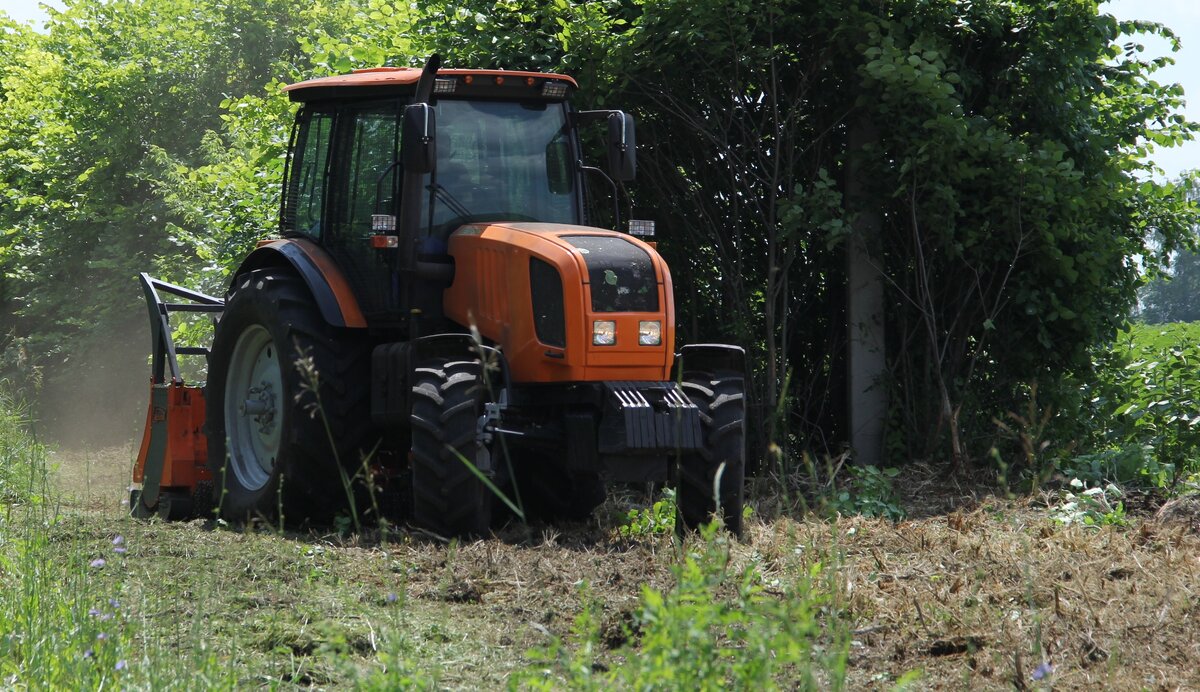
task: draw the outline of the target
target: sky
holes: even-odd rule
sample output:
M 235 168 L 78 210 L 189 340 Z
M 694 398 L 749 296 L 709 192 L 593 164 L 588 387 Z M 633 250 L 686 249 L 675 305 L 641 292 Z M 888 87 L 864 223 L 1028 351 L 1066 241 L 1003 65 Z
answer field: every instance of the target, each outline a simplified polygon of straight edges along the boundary
M 1162 83 L 1175 82 L 1182 84 L 1189 103 L 1183 113 L 1191 120 L 1200 122 L 1200 0 L 1110 0 L 1101 6 L 1102 10 L 1122 19 L 1141 19 L 1159 22 L 1171 27 L 1182 41 L 1182 49 L 1173 55 L 1176 64 L 1159 72 L 1156 80 Z M 1200 141 L 1192 141 L 1181 146 L 1156 152 L 1151 158 L 1162 168 L 1168 178 L 1177 177 L 1182 171 L 1200 167 Z M 59 0 L 0 0 L 0 9 L 18 21 L 31 21 L 38 25 L 47 18 L 41 4 L 62 8 Z M 1148 37 L 1141 37 L 1137 40 L 1145 45 L 1149 55 L 1169 54 L 1166 42 Z

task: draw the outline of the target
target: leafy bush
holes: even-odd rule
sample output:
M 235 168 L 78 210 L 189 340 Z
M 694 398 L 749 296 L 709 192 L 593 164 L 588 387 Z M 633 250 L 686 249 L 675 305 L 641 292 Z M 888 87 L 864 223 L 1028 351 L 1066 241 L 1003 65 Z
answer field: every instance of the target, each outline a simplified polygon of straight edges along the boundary
M 830 502 L 830 508 L 839 513 L 848 515 L 853 514 L 897 520 L 904 518 L 905 512 L 898 502 L 891 480 L 899 474 L 899 470 L 892 467 L 881 469 L 874 466 L 851 466 L 849 470 L 850 474 L 850 481 L 848 485 L 836 491 Z
M 666 488 L 659 499 L 651 507 L 630 509 L 626 516 L 626 522 L 618 528 L 618 532 L 621 536 L 630 538 L 669 534 L 674 528 L 676 509 L 675 490 L 671 488 Z
M 1146 444 L 1129 444 L 1129 445 L 1076 456 L 1062 464 L 1059 469 L 1065 476 L 1093 483 L 1111 482 L 1124 486 L 1164 488 L 1170 484 L 1175 474 L 1174 464 L 1160 462 L 1155 455 L 1153 446 Z
M 1068 465 L 1073 469 L 1093 470 L 1090 477 L 1164 487 L 1200 470 L 1200 323 L 1180 323 L 1168 325 L 1135 325 L 1123 334 L 1113 349 L 1097 358 L 1097 381 L 1084 387 L 1084 392 L 1090 402 L 1094 454 L 1077 457 Z
M 1069 483 L 1075 491 L 1063 491 L 1062 502 L 1051 509 L 1051 518 L 1064 525 L 1077 524 L 1094 527 L 1109 525 L 1125 526 L 1127 522 L 1123 503 L 1119 499 L 1124 494 L 1116 485 L 1109 483 L 1102 487 L 1097 486 L 1088 488 L 1084 482 L 1077 478 Z

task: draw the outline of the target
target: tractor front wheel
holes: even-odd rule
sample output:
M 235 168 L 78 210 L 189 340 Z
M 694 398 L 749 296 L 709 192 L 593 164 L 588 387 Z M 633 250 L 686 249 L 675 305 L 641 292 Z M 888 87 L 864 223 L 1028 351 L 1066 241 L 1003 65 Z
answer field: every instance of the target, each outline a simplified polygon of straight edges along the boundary
M 491 521 L 493 495 L 478 474 L 491 474 L 494 463 L 480 438 L 479 421 L 484 412 L 485 395 L 480 375 L 480 362 L 433 359 L 414 369 L 411 418 L 411 463 L 414 523 L 443 536 L 481 536 L 487 534 Z
M 740 373 L 684 371 L 681 385 L 684 392 L 699 410 L 704 444 L 701 450 L 682 455 L 679 462 L 676 527 L 679 532 L 693 529 L 710 520 L 719 511 L 726 528 L 738 537 L 742 533 L 745 469 L 745 418 L 744 379 Z

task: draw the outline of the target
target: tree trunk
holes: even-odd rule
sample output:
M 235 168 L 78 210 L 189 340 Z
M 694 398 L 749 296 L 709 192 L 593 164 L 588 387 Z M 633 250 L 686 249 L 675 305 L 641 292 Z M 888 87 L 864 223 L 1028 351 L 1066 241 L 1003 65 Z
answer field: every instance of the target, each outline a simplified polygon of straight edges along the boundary
M 847 248 L 847 319 L 849 352 L 847 360 L 850 446 L 855 464 L 881 466 L 883 459 L 883 435 L 888 403 L 884 377 L 887 368 L 884 331 L 884 288 L 879 257 L 872 258 L 871 249 L 880 247 L 881 218 L 864 187 L 860 161 L 863 149 L 879 138 L 873 122 L 860 118 L 851 125 L 848 134 L 849 155 L 846 170 L 846 201 L 852 220 L 852 230 Z

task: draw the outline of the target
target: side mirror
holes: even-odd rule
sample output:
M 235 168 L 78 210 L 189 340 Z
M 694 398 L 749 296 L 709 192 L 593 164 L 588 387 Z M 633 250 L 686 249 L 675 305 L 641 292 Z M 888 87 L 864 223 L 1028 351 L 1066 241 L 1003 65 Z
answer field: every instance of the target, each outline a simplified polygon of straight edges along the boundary
M 548 188 L 551 193 L 557 195 L 563 195 L 570 194 L 574 188 L 574 178 L 571 162 L 569 142 L 566 137 L 560 135 L 548 143 L 545 150 L 547 181 Z
M 614 111 L 608 117 L 608 143 L 607 148 L 609 173 L 615 180 L 624 181 L 634 180 L 636 173 L 636 143 L 634 118 L 630 115 L 621 111 Z
M 421 174 L 432 172 L 436 165 L 436 111 L 427 103 L 418 103 L 405 107 L 403 117 L 401 147 L 403 162 L 406 172 Z

